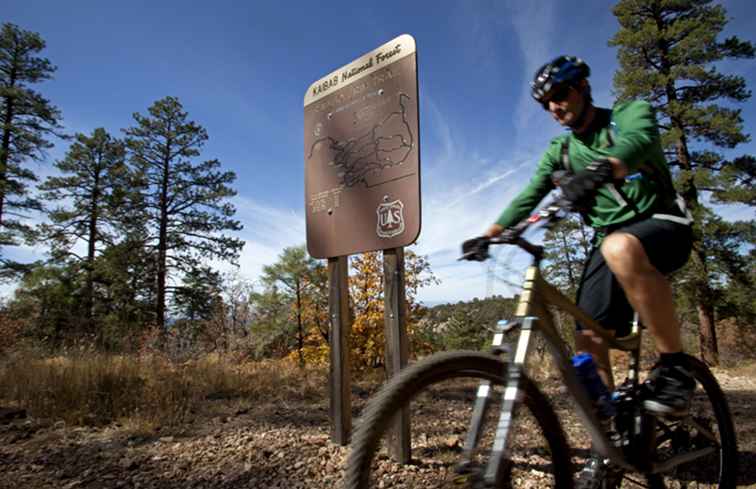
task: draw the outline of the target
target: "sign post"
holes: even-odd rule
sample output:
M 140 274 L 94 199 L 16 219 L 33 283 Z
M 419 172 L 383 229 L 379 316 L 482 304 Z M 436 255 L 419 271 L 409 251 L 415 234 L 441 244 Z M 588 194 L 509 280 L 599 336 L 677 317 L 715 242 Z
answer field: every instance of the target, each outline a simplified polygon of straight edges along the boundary
M 351 327 L 348 311 L 347 255 L 384 249 L 386 356 L 389 374 L 394 375 L 407 364 L 408 350 L 406 332 L 403 247 L 416 241 L 420 231 L 420 179 L 418 94 L 416 46 L 413 38 L 405 33 L 311 84 L 304 97 L 304 145 L 307 248 L 312 257 L 329 259 L 331 330 L 331 396 L 332 438 L 335 443 L 346 444 L 351 423 L 349 394 L 348 333 Z M 405 413 L 397 423 L 395 458 L 403 462 L 409 461 L 409 420 Z
M 349 336 L 349 332 L 351 328 L 350 313 L 348 302 L 348 257 L 338 257 L 328 259 L 329 288 L 330 342 L 330 359 L 329 382 L 330 399 L 331 439 L 337 444 L 343 446 L 349 442 L 351 427 L 351 418 Z
M 395 248 L 384 251 L 383 265 L 384 271 L 384 304 L 385 336 L 386 340 L 385 349 L 385 360 L 389 377 L 397 375 L 401 369 L 407 365 L 409 349 L 406 327 L 406 311 L 404 265 L 404 248 Z M 397 462 L 405 464 L 410 462 L 411 457 L 410 446 L 410 422 L 408 410 L 406 406 L 395 418 L 393 431 L 389 444 L 389 451 Z

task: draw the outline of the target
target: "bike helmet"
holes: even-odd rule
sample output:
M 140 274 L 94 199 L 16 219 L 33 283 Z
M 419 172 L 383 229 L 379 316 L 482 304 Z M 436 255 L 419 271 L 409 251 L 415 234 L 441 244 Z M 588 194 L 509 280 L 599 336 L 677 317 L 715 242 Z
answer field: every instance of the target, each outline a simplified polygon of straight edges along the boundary
M 539 68 L 535 74 L 534 79 L 531 83 L 531 93 L 533 98 L 538 102 L 543 104 L 546 97 L 549 94 L 556 88 L 563 85 L 574 85 L 581 80 L 587 78 L 590 74 L 590 68 L 582 59 L 572 56 L 560 56 Z

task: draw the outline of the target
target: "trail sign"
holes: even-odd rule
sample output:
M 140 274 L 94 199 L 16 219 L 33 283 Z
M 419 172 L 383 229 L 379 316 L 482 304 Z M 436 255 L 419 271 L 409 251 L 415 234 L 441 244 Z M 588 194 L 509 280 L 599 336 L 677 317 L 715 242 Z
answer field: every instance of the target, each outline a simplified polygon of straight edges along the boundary
M 417 63 L 415 40 L 405 33 L 313 83 L 304 96 L 304 147 L 307 244 L 309 255 L 318 258 L 335 257 L 375 250 L 398 248 L 413 243 L 420 233 L 420 183 Z

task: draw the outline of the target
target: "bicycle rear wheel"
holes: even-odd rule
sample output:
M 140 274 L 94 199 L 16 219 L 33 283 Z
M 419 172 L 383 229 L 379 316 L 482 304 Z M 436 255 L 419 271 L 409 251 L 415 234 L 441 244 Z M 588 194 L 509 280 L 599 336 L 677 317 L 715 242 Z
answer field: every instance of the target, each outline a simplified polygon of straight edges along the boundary
M 690 369 L 698 384 L 691 405 L 689 416 L 680 420 L 659 420 L 660 435 L 657 456 L 660 462 L 673 456 L 683 454 L 693 454 L 700 450 L 709 450 L 711 453 L 677 466 L 668 473 L 648 477 L 649 486 L 653 488 L 707 488 L 732 489 L 736 488 L 737 468 L 737 445 L 734 427 L 727 401 L 716 379 L 704 363 L 692 357 L 688 357 Z
M 485 466 L 499 410 L 499 392 L 493 393 L 483 436 L 473 462 L 478 469 L 463 477 L 453 471 L 461 459 L 463 441 L 480 380 L 488 380 L 493 388 L 502 387 L 507 364 L 498 357 L 484 353 L 463 351 L 438 354 L 405 369 L 385 386 L 368 405 L 355 432 L 345 474 L 346 489 L 436 487 L 473 488 L 480 487 L 481 472 Z M 509 458 L 505 463 L 506 475 L 513 489 L 548 488 L 567 489 L 573 487 L 570 451 L 562 428 L 548 401 L 529 379 L 523 375 L 520 385 L 520 394 L 508 438 Z M 413 460 L 408 466 L 394 463 L 388 455 L 386 442 L 394 416 L 403 409 L 409 409 Z

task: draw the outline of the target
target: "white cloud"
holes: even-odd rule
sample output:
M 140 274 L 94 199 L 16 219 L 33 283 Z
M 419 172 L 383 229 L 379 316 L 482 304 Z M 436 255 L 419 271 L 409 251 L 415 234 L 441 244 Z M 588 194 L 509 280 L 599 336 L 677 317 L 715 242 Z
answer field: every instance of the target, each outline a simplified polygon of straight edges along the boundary
M 263 266 L 273 264 L 285 247 L 296 246 L 304 244 L 306 240 L 305 220 L 304 213 L 243 197 L 236 197 L 233 202 L 237 209 L 236 218 L 244 224 L 244 229 L 238 234 L 239 238 L 244 240 L 245 244 L 239 259 L 239 273 L 245 279 L 254 281 L 260 276 Z M 218 264 L 219 268 L 226 270 L 232 268 L 226 264 Z
M 233 202 L 237 209 L 236 216 L 245 226 L 241 234 L 242 238 L 255 240 L 269 246 L 280 247 L 303 243 L 305 239 L 305 220 L 303 212 L 253 200 L 245 197 L 236 197 Z
M 540 126 L 543 115 L 540 107 L 534 103 L 530 93 L 529 83 L 533 75 L 538 68 L 554 56 L 552 37 L 551 35 L 557 22 L 556 15 L 557 6 L 549 2 L 518 2 L 511 0 L 506 3 L 509 15 L 505 18 L 509 19 L 515 35 L 519 43 L 523 61 L 521 67 L 524 79 L 526 83 L 522 84 L 519 101 L 515 113 L 515 126 L 518 132 L 518 141 L 523 135 L 527 136 L 535 129 L 543 130 L 542 127 L 535 128 L 536 123 Z
M 427 186 L 428 190 L 424 195 L 422 230 L 418 246 L 421 253 L 430 255 L 451 249 L 457 250 L 460 243 L 465 239 L 480 235 L 499 215 L 508 201 L 512 198 L 523 183 L 522 176 L 515 171 L 521 167 L 522 162 L 515 168 L 507 168 L 512 165 L 503 161 L 498 167 L 500 173 L 445 188 L 442 188 L 442 181 L 436 186 Z
M 422 97 L 424 107 L 427 107 L 427 111 L 430 117 L 430 127 L 432 131 L 435 131 L 440 143 L 438 148 L 433 148 L 439 152 L 434 159 L 430 161 L 430 165 L 423 170 L 432 169 L 438 167 L 443 167 L 453 162 L 455 156 L 454 151 L 455 144 L 451 128 L 438 105 L 430 94 L 424 93 Z
M 506 170 L 502 173 L 488 177 L 481 182 L 475 182 L 473 187 L 447 204 L 442 207 L 442 209 L 448 209 L 456 206 L 465 200 L 469 199 L 477 194 L 487 190 L 495 184 L 503 180 L 511 175 L 526 164 L 528 162 L 522 162 L 514 168 Z

